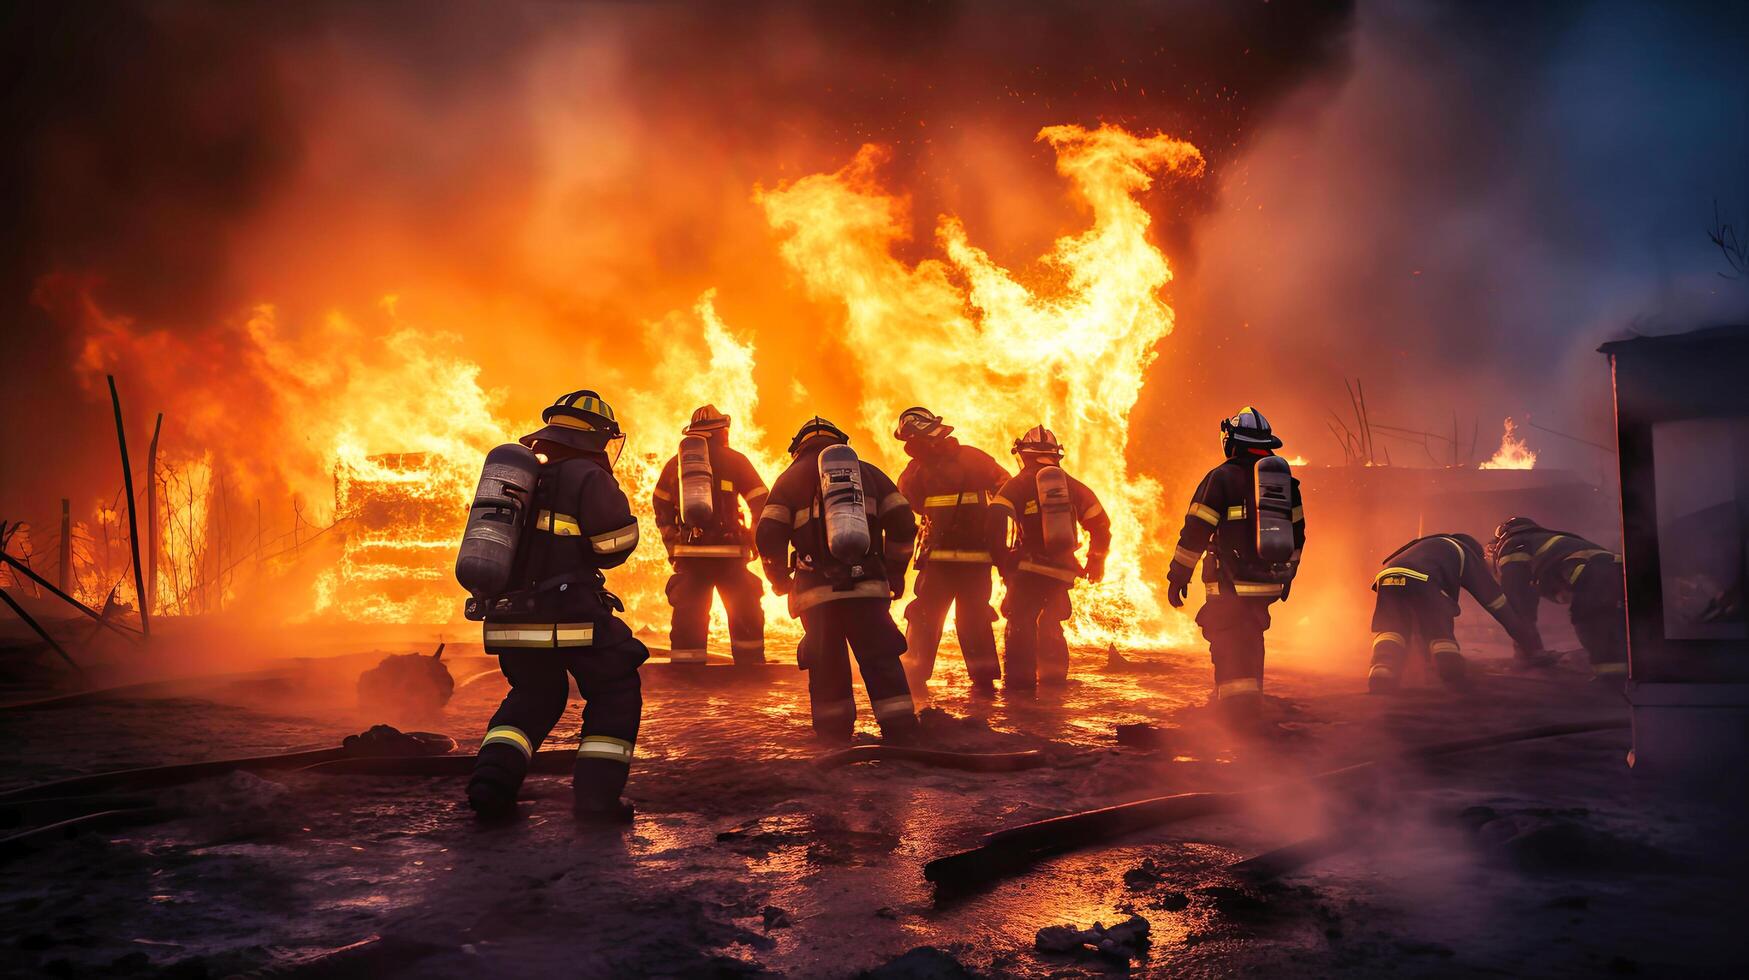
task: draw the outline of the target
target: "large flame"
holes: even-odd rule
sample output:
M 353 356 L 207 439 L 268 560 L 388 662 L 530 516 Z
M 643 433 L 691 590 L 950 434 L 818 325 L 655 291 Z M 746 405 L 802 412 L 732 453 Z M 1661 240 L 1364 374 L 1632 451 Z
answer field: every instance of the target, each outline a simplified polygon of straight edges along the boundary
M 1504 420 L 1504 429 L 1500 447 L 1493 456 L 1478 465 L 1482 469 L 1515 469 L 1526 470 L 1534 468 L 1538 455 L 1529 449 L 1522 437 L 1518 435 L 1516 422 L 1509 417 Z
M 826 378 L 855 397 L 857 427 L 884 435 L 902 408 L 920 403 L 946 415 L 962 439 L 1002 458 L 1015 436 L 1041 422 L 1055 429 L 1067 448 L 1066 467 L 1100 494 L 1113 518 L 1114 548 L 1105 584 L 1082 587 L 1071 635 L 1079 642 L 1156 643 L 1178 638 L 1151 585 L 1166 567 L 1162 541 L 1172 522 L 1157 482 L 1129 471 L 1129 419 L 1157 345 L 1173 328 L 1173 311 L 1159 293 L 1173 277 L 1165 255 L 1147 239 L 1150 217 L 1137 198 L 1162 174 L 1198 175 L 1204 163 L 1195 146 L 1163 135 L 1143 137 L 1107 127 L 1052 126 L 1039 132 L 1090 225 L 1059 240 L 1024 278 L 994 262 L 952 215 L 940 218 L 933 238 L 941 256 L 909 264 L 892 252 L 905 235 L 906 199 L 881 187 L 877 173 L 886 152 L 865 145 L 845 168 L 754 191 L 754 199 L 780 240 L 781 254 L 813 298 L 839 310 L 845 359 L 823 366 Z M 174 446 L 160 462 L 160 574 L 155 606 L 165 612 L 205 612 L 243 592 L 234 577 L 304 567 L 308 599 L 292 615 L 395 622 L 453 622 L 461 606 L 450 566 L 481 457 L 489 448 L 535 426 L 534 420 L 503 418 L 501 393 L 484 389 L 466 345 L 498 338 L 446 336 L 402 321 L 393 295 L 363 319 L 338 313 L 289 324 L 266 304 L 240 325 L 215 328 L 193 343 L 166 332 L 139 331 L 82 294 L 68 305 L 83 323 L 85 377 L 113 370 L 171 402 L 167 415 L 196 453 Z M 756 343 L 724 322 L 709 289 L 693 305 L 647 324 L 648 359 L 583 366 L 628 423 L 629 441 L 617 470 L 648 542 L 614 580 L 636 624 L 661 634 L 668 618 L 663 589 L 668 570 L 650 520 L 650 491 L 693 409 L 710 402 L 734 417 L 733 440 L 770 482 L 788 461 L 778 450 L 791 419 L 769 437 L 761 424 Z M 96 546 L 86 595 L 126 586 L 126 561 L 111 546 Z M 897 442 L 881 437 L 858 449 L 895 474 L 904 461 Z M 92 541 L 115 525 L 102 515 L 83 532 Z M 774 628 L 787 621 L 780 599 L 767 596 Z M 264 520 L 255 501 L 277 491 Z
M 1055 285 L 1029 288 L 970 242 L 963 224 L 949 215 L 940 219 L 935 238 L 947 257 L 908 264 L 893 256 L 893 245 L 906 237 L 904 200 L 882 189 L 876 175 L 885 153 L 866 145 L 843 170 L 797 180 L 756 195 L 773 226 L 785 235 L 782 253 L 814 295 L 844 304 L 847 348 L 860 356 L 844 368 L 860 377 L 862 424 L 881 432 L 909 405 L 922 404 L 947 417 L 964 440 L 998 454 L 1026 429 L 1041 422 L 1053 428 L 1067 449 L 1066 467 L 1100 494 L 1113 518 L 1113 553 L 1105 584 L 1082 587 L 1072 633 L 1077 642 L 1147 642 L 1167 639 L 1167 626 L 1149 577 L 1162 571 L 1160 535 L 1144 533 L 1144 521 L 1159 523 L 1164 511 L 1159 483 L 1130 472 L 1126 459 L 1130 418 L 1157 343 L 1173 329 L 1173 312 L 1158 293 L 1173 277 L 1165 257 L 1146 237 L 1151 218 L 1135 198 L 1161 173 L 1199 174 L 1204 161 L 1193 145 L 1161 135 L 1143 138 L 1109 125 L 1091 131 L 1074 125 L 1045 128 L 1038 136 L 1057 150 L 1057 168 L 1093 219 L 1085 233 L 1060 238 L 1040 263 Z M 890 446 L 877 448 L 891 465 L 899 461 Z

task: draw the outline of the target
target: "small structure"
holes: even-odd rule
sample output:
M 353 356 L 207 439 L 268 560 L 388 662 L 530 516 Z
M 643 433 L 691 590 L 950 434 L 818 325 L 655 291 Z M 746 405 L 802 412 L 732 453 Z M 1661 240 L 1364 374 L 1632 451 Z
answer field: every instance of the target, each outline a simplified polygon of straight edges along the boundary
M 1636 338 L 1608 343 L 1599 349 L 1610 358 L 1614 383 L 1620 470 L 1630 669 L 1628 697 L 1632 706 L 1634 747 L 1629 762 L 1638 772 L 1710 780 L 1739 781 L 1749 753 L 1749 620 L 1743 596 L 1749 576 L 1749 327 L 1720 327 L 1677 335 Z

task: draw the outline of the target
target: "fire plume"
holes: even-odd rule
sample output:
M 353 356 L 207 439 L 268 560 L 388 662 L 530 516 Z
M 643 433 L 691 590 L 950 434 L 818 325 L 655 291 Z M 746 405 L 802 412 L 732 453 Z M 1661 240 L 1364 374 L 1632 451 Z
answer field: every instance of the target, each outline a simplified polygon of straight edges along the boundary
M 1509 417 L 1504 420 L 1504 430 L 1500 447 L 1493 456 L 1478 465 L 1482 469 L 1518 469 L 1525 470 L 1534 468 L 1538 455 L 1529 449 L 1526 443 L 1517 433 L 1517 426 L 1514 420 Z
M 965 226 L 951 215 L 940 218 L 934 238 L 946 257 L 907 264 L 892 253 L 906 235 L 904 200 L 881 187 L 876 174 L 886 154 L 868 145 L 837 173 L 809 176 L 755 195 L 773 227 L 784 236 L 782 253 L 813 296 L 843 305 L 847 347 L 863 354 L 850 368 L 861 380 L 861 424 L 883 432 L 907 405 L 922 404 L 947 417 L 964 440 L 998 454 L 1023 430 L 1041 422 L 1054 428 L 1067 449 L 1065 466 L 1102 496 L 1112 517 L 1114 544 L 1107 580 L 1098 586 L 1083 585 L 1071 636 L 1079 642 L 1163 640 L 1167 627 L 1148 574 L 1163 569 L 1157 536 L 1143 533 L 1165 510 L 1159 483 L 1131 473 L 1126 460 L 1130 417 L 1157 343 L 1173 329 L 1173 310 L 1158 294 L 1173 276 L 1165 255 L 1146 238 L 1151 218 L 1135 197 L 1163 174 L 1198 175 L 1204 162 L 1194 145 L 1162 135 L 1141 138 L 1109 124 L 1091 131 L 1078 126 L 1050 126 L 1037 135 L 1057 151 L 1057 169 L 1092 220 L 1087 231 L 1060 238 L 1039 263 L 1054 287 L 1029 287 L 970 242 Z M 890 465 L 899 458 L 889 445 L 878 450 Z

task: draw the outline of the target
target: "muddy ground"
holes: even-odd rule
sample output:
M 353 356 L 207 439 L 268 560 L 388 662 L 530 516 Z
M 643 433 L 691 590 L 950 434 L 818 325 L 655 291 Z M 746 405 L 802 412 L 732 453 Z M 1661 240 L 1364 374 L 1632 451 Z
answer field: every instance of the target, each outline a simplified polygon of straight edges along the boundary
M 1269 671 L 1269 724 L 1261 735 L 1238 739 L 1218 729 L 1204 705 L 1210 682 L 1206 655 L 1192 650 L 1130 655 L 1126 666 L 1080 650 L 1070 687 L 1032 702 L 973 702 L 951 651 L 934 683 L 928 743 L 965 752 L 1039 748 L 1050 764 L 1028 772 L 979 774 L 884 762 L 820 771 L 807 721 L 804 675 L 782 666 L 746 677 L 724 668 L 647 667 L 645 721 L 628 795 L 639 811 L 629 832 L 577 828 L 564 778 L 532 777 L 517 822 L 482 829 L 461 802 L 461 780 L 274 773 L 213 778 L 158 795 L 183 816 L 41 846 L 0 863 L 0 913 L 9 975 L 533 976 L 1081 976 L 1128 971 L 1159 976 L 1743 975 L 1742 868 L 1718 846 L 1742 833 L 1730 807 L 1688 801 L 1630 778 L 1627 732 L 1596 733 L 1498 748 L 1402 768 L 1363 794 L 1282 792 L 1247 813 L 1193 820 L 1037 863 L 1030 872 L 941 905 L 920 872 L 926 860 L 975 844 L 983 832 L 1055 814 L 1173 792 L 1254 787 L 1448 739 L 1557 721 L 1626 717 L 1621 697 L 1595 688 L 1580 665 L 1527 676 L 1489 659 L 1468 695 L 1420 687 L 1388 700 L 1366 696 L 1358 672 L 1312 673 L 1317 658 L 1293 650 Z M 378 720 L 350 704 L 349 680 L 375 653 L 185 696 L 0 714 L 5 789 L 90 771 L 328 746 Z M 471 752 L 504 688 L 486 659 L 455 648 L 447 658 L 460 687 L 442 714 L 416 726 L 452 734 Z M 1146 952 L 1127 961 L 1036 950 L 1041 927 L 1116 922 L 1137 913 L 1152 926 Z M 1354 830 L 1349 847 L 1275 879 L 1232 872 L 1234 862 L 1335 827 Z M 1119 744 L 1116 726 L 1147 723 L 1163 730 L 1151 745 Z M 576 702 L 546 747 L 576 743 Z

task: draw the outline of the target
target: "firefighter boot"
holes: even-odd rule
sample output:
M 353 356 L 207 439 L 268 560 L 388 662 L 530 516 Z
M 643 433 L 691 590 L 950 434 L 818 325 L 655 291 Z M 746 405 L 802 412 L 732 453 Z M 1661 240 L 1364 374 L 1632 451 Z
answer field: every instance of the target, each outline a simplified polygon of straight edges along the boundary
M 634 814 L 634 807 L 619 796 L 629 776 L 629 766 L 619 761 L 603 758 L 579 758 L 573 769 L 573 784 L 574 816 L 579 823 L 606 826 L 631 824 Z
M 1434 641 L 1429 644 L 1429 651 L 1432 657 L 1435 671 L 1442 681 L 1451 689 L 1460 690 L 1467 688 L 1470 682 L 1468 664 L 1454 641 Z
M 513 815 L 518 792 L 526 769 L 527 757 L 519 748 L 504 742 L 488 742 L 482 746 L 466 790 L 469 805 L 480 821 L 496 821 L 505 819 Z

